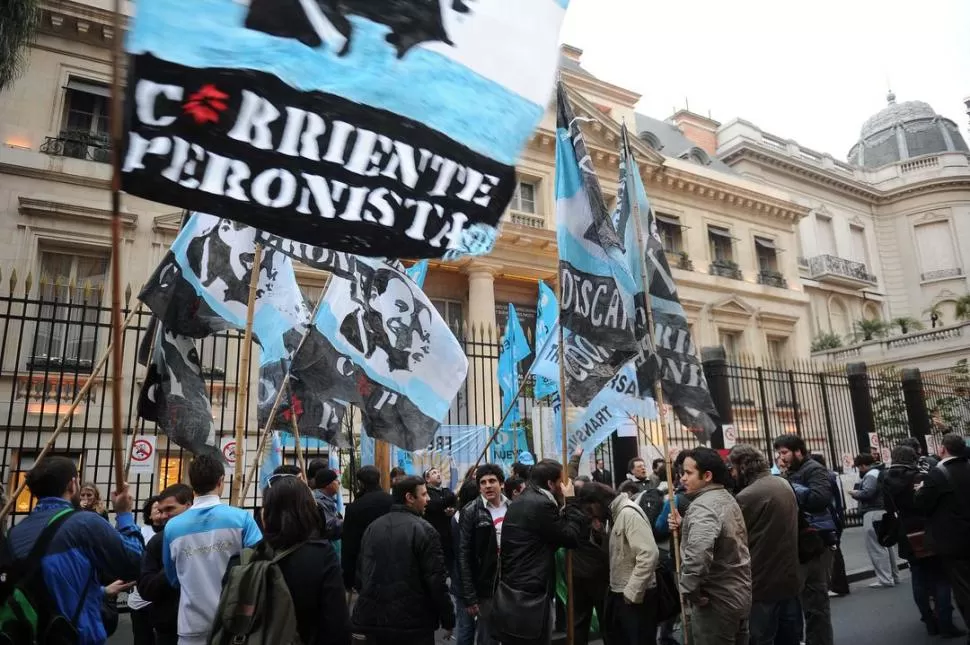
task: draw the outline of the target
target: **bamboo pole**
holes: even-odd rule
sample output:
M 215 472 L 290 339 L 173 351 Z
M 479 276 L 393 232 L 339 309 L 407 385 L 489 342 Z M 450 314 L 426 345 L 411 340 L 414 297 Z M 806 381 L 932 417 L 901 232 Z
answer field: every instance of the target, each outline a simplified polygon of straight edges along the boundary
M 639 199 L 631 173 L 639 173 L 639 169 L 630 151 L 628 142 L 624 135 L 623 144 L 632 167 L 627 169 L 627 198 L 631 200 L 638 254 L 639 254 L 642 281 L 645 291 L 645 302 L 647 333 L 652 340 L 654 327 L 650 290 L 650 277 L 644 243 Z M 667 478 L 671 513 L 676 513 L 676 495 L 673 479 L 673 467 L 670 456 L 669 428 L 664 410 L 664 401 L 662 385 L 662 364 L 661 371 L 653 385 L 654 399 L 658 412 Z M 680 528 L 671 531 L 671 545 L 674 556 L 675 570 L 679 579 L 681 570 L 680 553 Z M 684 645 L 688 645 L 689 636 L 687 616 L 682 596 L 681 598 L 681 614 L 684 638 Z
M 35 460 L 34 467 L 53 449 L 56 440 L 73 417 L 74 412 L 87 395 L 91 387 L 100 376 L 106 365 L 108 360 L 112 356 L 113 340 L 105 349 L 101 357 L 68 408 L 63 414 L 55 427 L 52 435 L 40 453 Z M 6 504 L 0 511 L 0 524 L 5 519 L 16 500 L 26 487 L 26 478 L 25 476 L 16 489 L 9 497 Z M 126 329 L 138 313 L 141 306 L 140 304 L 132 309 L 123 323 L 122 329 Z
M 568 434 L 566 412 L 567 405 L 564 354 L 564 330 L 561 323 L 558 330 L 559 344 L 558 350 L 560 413 L 562 461 L 563 466 L 562 475 L 564 484 L 569 484 L 568 472 L 569 452 L 567 440 Z M 575 637 L 574 616 L 573 561 L 571 550 L 566 550 L 565 557 L 566 597 L 566 625 L 567 645 L 573 645 Z M 561 275 L 558 281 L 559 300 L 561 304 L 561 284 L 562 280 Z
M 249 474 L 244 483 L 241 499 L 245 499 L 255 478 L 266 442 L 274 426 L 277 413 L 284 393 L 290 391 L 289 384 L 291 376 L 289 369 L 287 369 L 275 398 L 268 417 L 267 424 L 262 430 L 257 447 L 257 451 L 249 470 Z M 310 318 L 311 326 L 331 284 L 331 276 L 328 276 L 327 281 L 324 286 L 323 294 L 316 304 Z M 310 332 L 308 328 L 293 353 L 293 357 L 301 350 Z
M 381 486 L 386 490 L 390 490 L 391 485 L 390 474 L 390 460 L 391 452 L 389 443 L 381 440 L 375 440 L 375 465 L 379 470 L 381 477 Z
M 250 279 L 247 313 L 240 363 L 239 379 L 237 379 L 236 413 L 235 426 L 235 472 L 232 483 L 230 499 L 233 505 L 241 506 L 242 500 L 240 493 L 243 488 L 245 448 L 245 425 L 248 412 L 247 404 L 250 386 L 250 365 L 252 349 L 252 330 L 257 290 L 261 271 L 260 267 L 262 256 L 262 245 L 257 243 L 255 247 Z
M 112 243 L 111 274 L 112 314 L 111 318 L 112 374 L 111 394 L 112 408 L 112 450 L 114 466 L 116 491 L 120 493 L 126 489 L 123 439 L 122 402 L 123 344 L 122 338 L 121 231 L 120 203 L 121 179 L 122 127 L 123 123 L 121 77 L 121 64 L 123 35 L 122 28 L 122 0 L 114 0 L 113 30 L 114 42 L 111 51 L 112 78 L 110 115 L 112 172 L 111 189 L 111 239 Z

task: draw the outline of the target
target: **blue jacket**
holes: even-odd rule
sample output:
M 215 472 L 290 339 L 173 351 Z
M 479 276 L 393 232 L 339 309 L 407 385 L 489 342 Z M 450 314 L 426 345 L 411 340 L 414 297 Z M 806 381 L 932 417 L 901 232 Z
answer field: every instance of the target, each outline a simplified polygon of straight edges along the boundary
M 131 512 L 117 514 L 117 530 L 113 529 L 108 522 L 96 513 L 81 511 L 72 515 L 59 528 L 42 563 L 43 576 L 48 591 L 53 597 L 60 613 L 70 618 L 74 615 L 86 588 L 87 592 L 77 625 L 81 645 L 102 645 L 108 638 L 101 619 L 101 608 L 104 596 L 100 577 L 130 581 L 138 578 L 143 547 L 141 533 Z M 70 502 L 61 498 L 42 498 L 30 515 L 11 529 L 8 538 L 8 545 L 14 558 L 23 559 L 27 557 L 44 528 L 56 513 L 71 506 Z

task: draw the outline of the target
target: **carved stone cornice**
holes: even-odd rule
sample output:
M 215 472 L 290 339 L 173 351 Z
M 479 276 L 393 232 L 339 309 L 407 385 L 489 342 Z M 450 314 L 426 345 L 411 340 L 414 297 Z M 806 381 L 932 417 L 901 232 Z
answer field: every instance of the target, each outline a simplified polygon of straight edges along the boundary
M 107 226 L 111 224 L 112 214 L 110 210 L 61 202 L 42 200 L 21 196 L 19 200 L 19 211 L 22 216 L 58 219 L 74 219 Z M 120 214 L 122 226 L 133 230 L 137 225 L 137 215 L 123 210 Z

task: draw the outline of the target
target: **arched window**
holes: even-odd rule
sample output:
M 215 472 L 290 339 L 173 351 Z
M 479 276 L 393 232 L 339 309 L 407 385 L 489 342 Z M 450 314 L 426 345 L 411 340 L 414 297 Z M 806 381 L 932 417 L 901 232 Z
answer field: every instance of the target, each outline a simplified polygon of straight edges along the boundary
M 841 337 L 848 336 L 851 330 L 847 309 L 841 299 L 836 297 L 832 297 L 829 302 L 829 310 L 830 328 L 831 332 Z
M 879 307 L 874 303 L 869 302 L 864 305 L 863 310 L 863 315 L 865 319 L 870 321 L 882 319 L 882 313 Z
M 639 138 L 652 149 L 659 152 L 664 147 L 657 136 L 651 132 L 647 131 L 644 131 L 639 134 Z
M 698 147 L 694 146 L 683 152 L 680 156 L 682 158 L 697 164 L 706 166 L 711 164 L 711 160 L 706 151 Z

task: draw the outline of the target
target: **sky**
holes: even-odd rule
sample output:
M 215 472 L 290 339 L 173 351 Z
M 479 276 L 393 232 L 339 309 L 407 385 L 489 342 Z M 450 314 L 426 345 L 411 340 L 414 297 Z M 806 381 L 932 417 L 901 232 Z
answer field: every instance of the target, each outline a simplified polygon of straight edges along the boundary
M 683 107 L 725 123 L 740 117 L 768 132 L 844 161 L 865 120 L 886 106 L 886 95 L 890 85 L 898 101 L 919 100 L 929 103 L 936 112 L 955 121 L 967 139 L 969 121 L 962 99 L 970 95 L 970 0 L 817 0 L 795 3 L 788 0 L 571 0 L 561 34 L 561 41 L 583 49 L 582 66 L 600 79 L 642 94 L 637 111 L 662 120 Z

